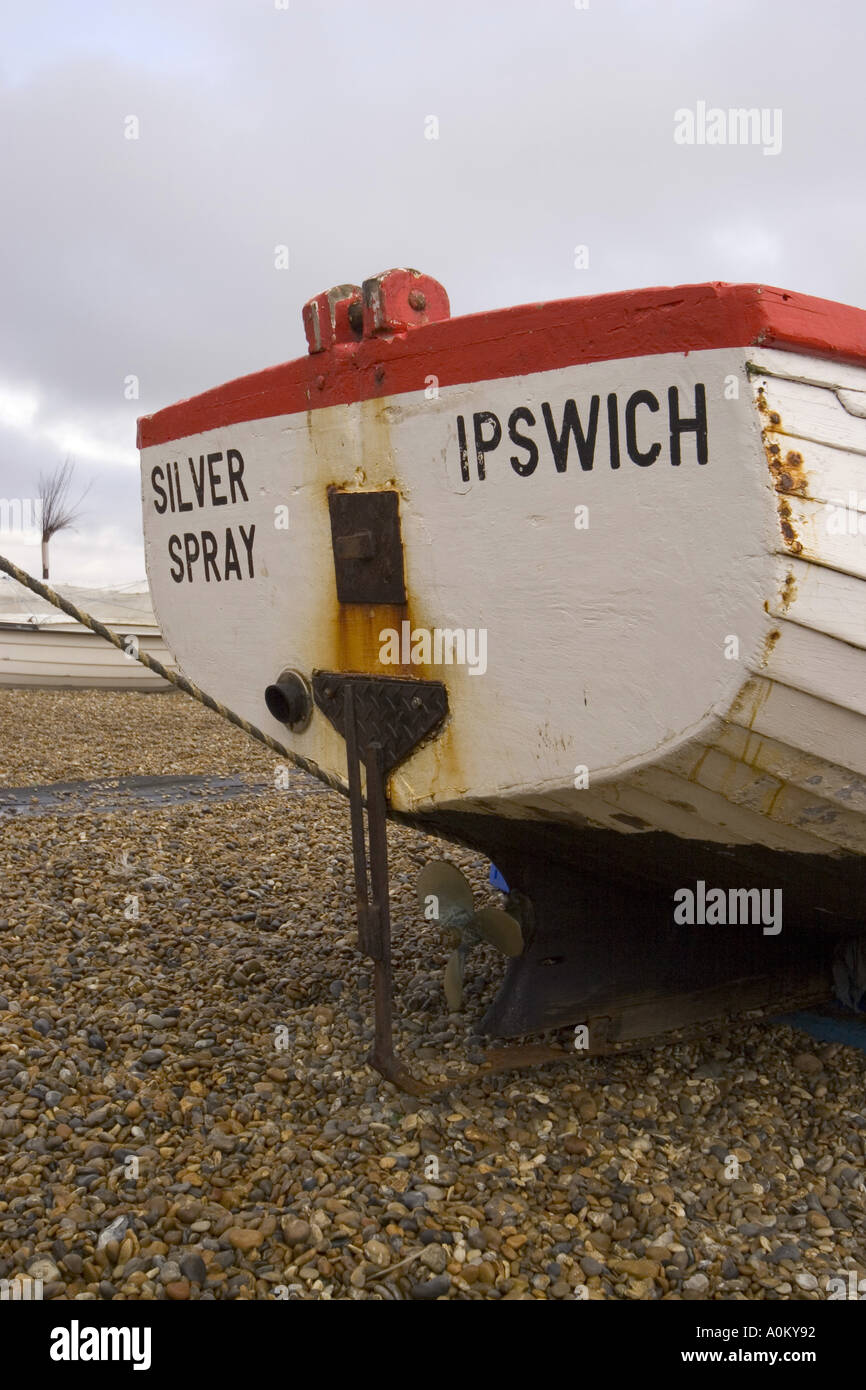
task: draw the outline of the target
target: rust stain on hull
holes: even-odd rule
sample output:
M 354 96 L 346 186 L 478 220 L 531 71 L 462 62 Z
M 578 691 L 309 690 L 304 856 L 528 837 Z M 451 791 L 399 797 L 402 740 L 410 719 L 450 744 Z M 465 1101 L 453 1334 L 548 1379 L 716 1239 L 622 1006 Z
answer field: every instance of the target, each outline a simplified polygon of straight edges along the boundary
M 767 442 L 766 449 L 769 466 L 777 491 L 789 494 L 794 494 L 804 497 L 808 496 L 808 477 L 806 473 L 802 454 L 794 450 L 790 450 L 783 456 L 779 444 Z
M 781 445 L 771 436 L 783 426 L 780 414 L 770 409 L 763 385 L 756 388 L 756 400 L 757 408 L 767 422 L 762 428 L 762 441 L 774 488 L 778 494 L 777 503 L 782 538 L 787 549 L 794 555 L 802 554 L 804 546 L 795 528 L 791 506 L 787 499 L 788 494 L 803 497 L 809 496 L 809 481 L 802 454 L 792 449 L 783 455 Z
M 797 592 L 796 580 L 793 573 L 789 572 L 788 573 L 780 591 L 780 604 L 783 609 L 787 611 L 796 596 Z
M 438 614 L 432 622 L 417 592 L 417 578 L 403 520 L 411 492 L 404 479 L 398 478 L 390 427 L 405 409 L 385 397 L 362 401 L 355 437 L 340 442 L 339 453 L 334 432 L 312 412 L 308 414 L 307 425 L 316 461 L 315 499 L 323 536 L 329 537 L 316 616 L 310 615 L 316 634 L 315 668 L 374 676 L 444 681 L 448 690 L 449 713 L 444 724 L 388 777 L 387 794 L 391 800 L 395 780 L 403 779 L 400 803 L 410 810 L 417 804 L 458 799 L 468 791 L 459 744 L 460 734 L 453 717 L 455 694 L 459 699 L 460 668 L 401 659 L 412 652 L 403 650 L 403 625 L 409 623 L 409 631 L 449 626 L 448 615 Z M 398 493 L 403 547 L 405 602 L 400 604 L 366 604 L 338 602 L 331 539 L 328 496 L 333 489 L 342 492 L 391 490 Z M 380 658 L 385 630 L 398 634 L 400 662 L 383 664 Z M 410 767 L 423 749 L 434 761 L 414 787 Z
M 778 501 L 778 509 L 780 520 L 780 527 L 782 536 L 787 549 L 793 554 L 798 556 L 802 554 L 804 547 L 798 535 L 793 522 L 793 516 L 790 504 L 781 496 Z
M 745 720 L 746 727 L 751 731 L 757 718 L 770 696 L 773 686 L 772 682 L 763 677 L 752 677 L 746 682 L 733 701 L 727 717 L 738 722 Z
M 401 633 L 403 621 L 411 621 L 408 603 L 400 605 L 337 604 L 334 625 L 334 652 L 333 669 L 345 672 L 413 677 L 418 675 L 418 668 L 410 664 L 396 664 L 384 667 L 380 664 L 379 657 L 383 639 L 381 634 L 389 628 Z

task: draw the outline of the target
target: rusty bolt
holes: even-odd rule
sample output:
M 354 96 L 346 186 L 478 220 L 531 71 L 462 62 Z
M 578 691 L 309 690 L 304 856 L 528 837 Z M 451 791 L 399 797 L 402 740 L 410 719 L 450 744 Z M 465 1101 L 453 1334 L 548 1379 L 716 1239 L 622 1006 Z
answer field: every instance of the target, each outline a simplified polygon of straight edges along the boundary
M 408 302 L 411 308 L 419 313 L 426 309 L 426 297 L 422 291 L 413 288 L 408 295 Z

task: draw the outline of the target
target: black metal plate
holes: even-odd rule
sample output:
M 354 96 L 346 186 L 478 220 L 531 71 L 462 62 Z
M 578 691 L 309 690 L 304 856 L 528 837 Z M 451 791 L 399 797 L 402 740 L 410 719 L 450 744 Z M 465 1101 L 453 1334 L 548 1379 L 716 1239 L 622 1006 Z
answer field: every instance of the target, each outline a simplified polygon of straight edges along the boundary
M 388 771 L 409 754 L 415 746 L 441 723 L 448 711 L 447 688 L 440 682 L 317 671 L 313 673 L 312 684 L 315 703 L 345 739 L 345 692 L 347 685 L 352 683 L 358 747 L 362 757 L 371 743 L 376 742 L 382 746 L 384 772 Z
M 406 599 L 403 569 L 403 555 L 397 491 L 346 492 L 330 489 L 328 496 L 338 602 L 348 604 L 404 604 Z

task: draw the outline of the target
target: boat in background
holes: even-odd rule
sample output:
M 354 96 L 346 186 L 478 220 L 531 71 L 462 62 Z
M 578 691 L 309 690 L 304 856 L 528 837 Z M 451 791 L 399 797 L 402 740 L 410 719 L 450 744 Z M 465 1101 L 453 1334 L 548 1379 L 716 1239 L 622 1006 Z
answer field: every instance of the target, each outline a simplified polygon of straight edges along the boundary
M 0 576 L 0 688 L 63 689 L 99 689 L 156 691 L 170 689 L 169 683 L 138 662 L 132 653 L 141 650 L 170 667 L 174 665 L 155 618 L 147 584 L 138 583 L 111 590 L 57 585 L 57 592 L 121 635 L 129 655 L 116 648 L 12 579 Z

